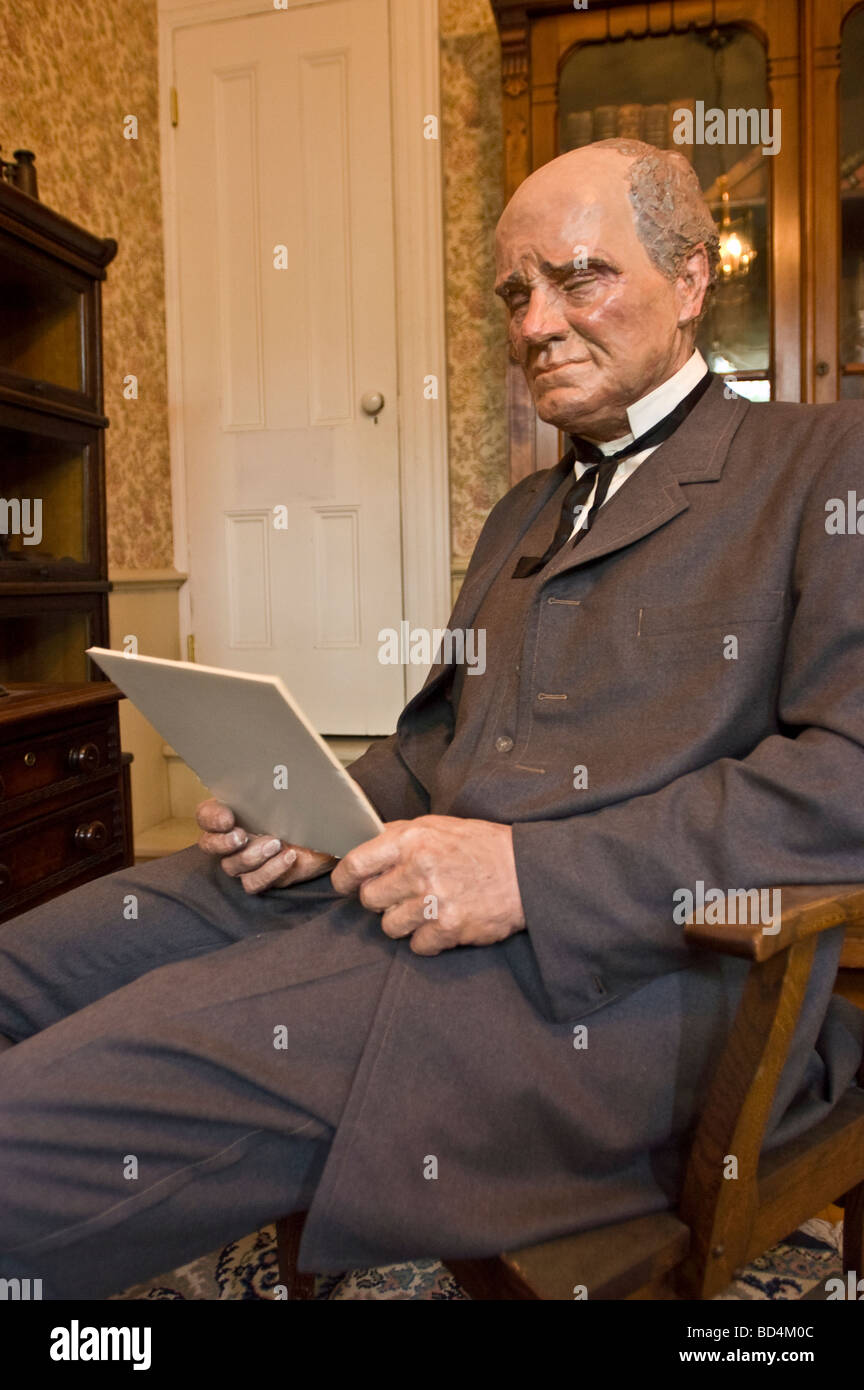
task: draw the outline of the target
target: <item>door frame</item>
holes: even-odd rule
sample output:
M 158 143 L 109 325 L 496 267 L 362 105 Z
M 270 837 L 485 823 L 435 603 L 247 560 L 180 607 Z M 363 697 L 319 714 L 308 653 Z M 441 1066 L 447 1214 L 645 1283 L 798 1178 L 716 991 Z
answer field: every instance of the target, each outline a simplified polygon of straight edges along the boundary
M 447 620 L 451 605 L 445 298 L 439 57 L 438 0 L 387 0 L 390 44 L 398 399 L 397 403 L 404 617 L 415 627 L 441 628 Z M 180 300 L 175 145 L 172 128 L 172 93 L 175 87 L 174 36 L 179 29 L 275 11 L 273 0 L 158 0 L 159 50 L 159 127 L 164 236 L 169 431 L 175 568 L 188 573 L 186 462 L 183 433 Z M 192 626 L 190 586 L 187 580 L 179 594 L 180 649 L 185 653 Z M 408 699 L 422 686 L 426 671 L 410 664 L 404 668 Z M 327 4 L 334 0 L 281 0 L 280 10 Z M 438 139 L 424 139 L 424 120 L 429 114 L 438 118 Z M 425 399 L 423 385 L 429 375 L 437 376 L 438 398 Z

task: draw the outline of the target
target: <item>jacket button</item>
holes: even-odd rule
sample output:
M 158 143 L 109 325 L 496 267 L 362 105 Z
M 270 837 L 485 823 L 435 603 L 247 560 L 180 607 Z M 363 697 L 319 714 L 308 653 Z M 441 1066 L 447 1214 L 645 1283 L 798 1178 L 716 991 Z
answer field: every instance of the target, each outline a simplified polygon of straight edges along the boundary
M 513 747 L 513 739 L 508 736 L 499 736 L 495 741 L 495 746 L 496 750 L 502 753 L 511 751 Z

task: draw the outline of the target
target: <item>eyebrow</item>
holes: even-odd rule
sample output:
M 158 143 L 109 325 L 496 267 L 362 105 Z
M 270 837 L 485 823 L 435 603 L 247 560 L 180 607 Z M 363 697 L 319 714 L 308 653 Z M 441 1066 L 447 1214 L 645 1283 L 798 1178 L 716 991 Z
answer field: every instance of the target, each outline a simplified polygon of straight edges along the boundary
M 615 274 L 620 274 L 620 267 L 603 257 L 588 257 L 587 267 L 574 266 L 572 258 L 558 265 L 545 260 L 540 262 L 540 271 L 551 280 L 562 280 L 568 278 L 582 269 L 606 269 Z M 495 293 L 504 299 L 515 290 L 527 287 L 528 282 L 520 271 L 514 271 L 495 287 Z

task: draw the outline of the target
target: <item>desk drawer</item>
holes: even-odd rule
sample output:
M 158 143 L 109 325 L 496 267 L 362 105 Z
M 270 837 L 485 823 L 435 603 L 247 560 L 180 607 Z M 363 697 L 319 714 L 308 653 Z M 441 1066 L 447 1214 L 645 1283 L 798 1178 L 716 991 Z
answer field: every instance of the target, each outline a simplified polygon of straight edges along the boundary
M 103 774 L 118 763 L 119 755 L 115 715 L 112 709 L 99 719 L 76 725 L 60 732 L 54 731 L 10 743 L 0 748 L 0 814 L 20 798 L 39 798 L 65 784 L 71 785 L 98 774 Z
M 53 882 L 75 877 L 92 864 L 123 848 L 122 794 L 119 784 L 103 794 L 54 813 L 29 822 L 12 831 L 0 836 L 0 912 L 37 885 L 47 889 Z

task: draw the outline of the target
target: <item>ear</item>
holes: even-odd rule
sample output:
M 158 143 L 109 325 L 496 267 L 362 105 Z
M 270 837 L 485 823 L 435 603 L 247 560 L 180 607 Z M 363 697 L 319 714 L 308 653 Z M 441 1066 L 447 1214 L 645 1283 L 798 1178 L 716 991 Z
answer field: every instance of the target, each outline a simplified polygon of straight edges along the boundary
M 707 253 L 704 244 L 700 244 L 689 254 L 682 267 L 676 280 L 676 290 L 679 306 L 679 325 L 683 326 L 696 320 L 701 313 L 710 277 Z

